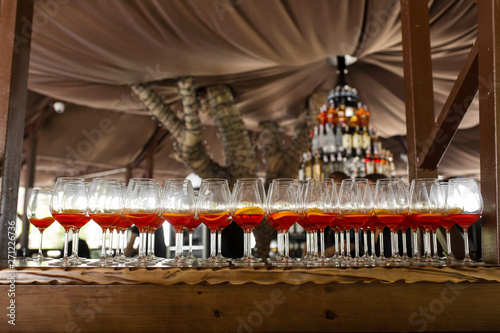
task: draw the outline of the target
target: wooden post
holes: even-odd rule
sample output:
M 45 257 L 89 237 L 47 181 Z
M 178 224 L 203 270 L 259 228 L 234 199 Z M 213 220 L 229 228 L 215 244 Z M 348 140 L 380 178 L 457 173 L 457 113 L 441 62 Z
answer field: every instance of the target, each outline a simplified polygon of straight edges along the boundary
M 0 213 L 0 259 L 6 259 L 13 255 L 11 247 L 11 224 L 17 220 L 17 208 L 18 192 L 22 154 L 23 132 L 25 117 L 30 46 L 32 28 L 31 26 L 34 1 L 30 0 L 17 1 L 13 0 L 1 0 L 0 5 L 0 110 L 0 170 L 1 174 Z
M 437 177 L 437 169 L 424 169 L 419 167 L 418 157 L 429 138 L 430 131 L 435 127 L 434 105 L 430 43 L 430 35 L 428 5 L 427 1 L 421 1 L 401 0 L 401 17 L 403 48 L 405 94 L 406 121 L 407 129 L 408 163 L 409 180 L 425 177 Z
M 500 67 L 500 40 L 496 37 L 500 36 L 500 2 L 492 0 L 477 1 L 478 15 L 478 36 L 477 40 L 478 46 L 479 90 L 480 132 L 480 156 L 481 178 L 481 189 L 484 202 L 484 210 L 482 218 L 482 238 L 483 260 L 500 266 L 500 231 L 498 223 L 500 215 L 499 209 L 500 205 L 500 186 L 499 163 L 500 151 L 499 146 L 500 134 L 500 108 L 499 104 L 500 100 L 499 79 Z
M 29 197 L 32 191 L 34 185 L 35 173 L 36 160 L 38 141 L 38 129 L 34 125 L 35 129 L 30 132 L 27 138 L 28 143 L 27 146 L 28 147 L 26 163 L 27 167 L 27 171 L 25 177 L 25 190 L 23 216 L 22 215 L 23 227 L 22 233 L 20 237 L 21 248 L 24 252 L 28 250 L 30 223 L 27 217 L 27 210 Z

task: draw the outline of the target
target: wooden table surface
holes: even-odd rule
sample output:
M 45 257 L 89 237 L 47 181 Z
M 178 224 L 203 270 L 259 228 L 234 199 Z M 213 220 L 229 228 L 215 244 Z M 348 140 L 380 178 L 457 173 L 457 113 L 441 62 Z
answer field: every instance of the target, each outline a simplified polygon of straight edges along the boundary
M 16 326 L 9 325 L 5 317 L 0 323 L 0 332 L 153 332 L 157 331 L 186 332 L 331 332 L 474 331 L 500 331 L 500 267 L 491 267 L 321 268 L 279 268 L 273 267 L 251 268 L 184 268 L 158 267 L 137 268 L 37 267 L 15 267 L 0 269 L 0 289 L 3 310 L 8 306 L 11 279 L 15 277 Z

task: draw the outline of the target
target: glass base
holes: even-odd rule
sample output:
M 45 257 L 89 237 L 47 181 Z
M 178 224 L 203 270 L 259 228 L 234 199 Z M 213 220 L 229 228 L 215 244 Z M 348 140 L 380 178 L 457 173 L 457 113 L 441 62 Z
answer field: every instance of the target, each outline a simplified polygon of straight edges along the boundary
M 230 262 L 228 261 L 219 261 L 217 257 L 210 257 L 206 259 L 199 260 L 199 266 L 202 267 L 216 267 L 229 266 Z

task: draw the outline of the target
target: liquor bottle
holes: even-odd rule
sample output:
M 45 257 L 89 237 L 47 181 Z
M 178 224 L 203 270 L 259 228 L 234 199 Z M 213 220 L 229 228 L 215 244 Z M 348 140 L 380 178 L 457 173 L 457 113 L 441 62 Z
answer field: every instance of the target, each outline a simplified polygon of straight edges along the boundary
M 310 152 L 307 152 L 305 158 L 306 160 L 304 169 L 304 173 L 305 181 L 307 181 L 311 179 L 312 177 L 312 164 L 313 164 Z
M 324 125 L 327 121 L 326 105 L 322 105 L 322 108 L 321 106 L 320 111 L 317 117 L 318 119 L 318 124 L 322 124 Z
M 342 146 L 345 153 L 347 150 L 348 149 L 352 149 L 353 146 L 352 135 L 350 132 L 349 126 L 347 125 L 345 125 L 343 130 L 342 137 Z
M 314 152 L 319 148 L 319 127 L 317 126 L 314 127 L 313 137 L 311 143 L 311 151 Z
M 363 128 L 362 139 L 362 149 L 365 155 L 370 145 L 371 147 L 371 138 L 367 127 L 365 126 L 366 127 L 361 127 Z
M 337 116 L 337 111 L 335 105 L 335 101 L 333 97 L 333 89 L 328 98 L 329 103 L 329 107 L 327 113 L 327 123 L 332 124 L 330 125 L 336 126 L 338 115 Z
M 362 153 L 361 154 L 362 142 L 362 136 L 359 131 L 359 127 L 357 124 L 354 128 L 354 130 L 352 136 L 352 144 L 354 155 L 354 156 L 358 156 L 361 157 Z M 359 150 L 357 149 L 360 148 Z
M 326 153 L 331 153 L 336 151 L 335 138 L 332 124 L 331 123 L 327 123 L 326 126 L 326 147 L 322 150 Z
M 381 162 L 380 158 L 380 154 L 378 149 L 378 145 L 376 143 L 374 144 L 373 145 L 373 153 L 374 171 L 376 173 L 381 173 L 380 166 L 380 162 Z
M 337 152 L 338 152 L 342 153 L 343 151 L 342 128 L 341 124 L 339 123 L 337 123 L 337 125 L 335 135 L 335 140 L 336 148 Z
M 308 154 L 304 153 L 302 155 L 301 163 L 299 169 L 298 178 L 300 182 L 304 182 L 305 180 L 305 167 L 306 163 L 307 155 Z
M 362 106 L 360 102 L 359 105 L 358 103 L 359 107 L 357 111 L 356 112 L 358 123 L 361 128 L 366 127 L 368 130 L 369 126 L 369 118 L 370 114 L 367 109 L 366 105 Z
M 331 168 L 330 170 L 330 166 L 329 155 L 325 153 L 326 154 L 323 154 L 322 173 L 324 178 L 328 178 L 329 175 L 333 172 Z
M 391 151 L 388 158 L 389 162 L 390 177 L 392 178 L 396 177 L 396 169 L 394 161 L 393 154 Z
M 355 172 L 354 167 L 355 169 L 354 158 L 352 154 L 352 146 L 351 146 L 346 149 L 344 159 L 343 157 L 344 165 L 344 172 L 350 176 L 353 176 Z
M 371 153 L 371 146 L 368 146 L 365 157 L 364 161 L 365 167 L 365 175 L 371 174 L 375 173 L 374 166 L 374 162 L 373 157 Z
M 337 163 L 335 155 L 335 153 L 331 153 L 330 156 L 329 161 L 329 165 L 330 173 L 332 173 L 336 171 L 337 165 L 336 165 Z
M 337 109 L 337 124 L 340 124 L 341 127 L 348 125 L 348 119 L 346 116 L 346 110 L 344 105 L 342 103 Z
M 318 152 L 314 154 L 314 161 L 312 171 L 312 178 L 317 179 L 322 179 L 322 162 L 320 154 Z
M 336 170 L 334 171 L 345 172 L 344 165 L 344 160 L 341 152 L 339 152 L 337 153 L 336 164 Z
M 327 145 L 327 139 L 325 131 L 325 126 L 324 124 L 320 124 L 319 126 L 318 137 L 318 145 L 319 145 L 318 149 L 324 150 Z
M 355 168 L 357 177 L 365 177 L 366 175 L 366 171 L 365 167 L 364 158 L 362 155 L 362 148 L 358 146 L 356 149 Z
M 379 171 L 378 172 L 387 176 L 386 171 L 386 150 L 384 149 L 382 149 L 382 153 L 380 157 L 379 167 Z

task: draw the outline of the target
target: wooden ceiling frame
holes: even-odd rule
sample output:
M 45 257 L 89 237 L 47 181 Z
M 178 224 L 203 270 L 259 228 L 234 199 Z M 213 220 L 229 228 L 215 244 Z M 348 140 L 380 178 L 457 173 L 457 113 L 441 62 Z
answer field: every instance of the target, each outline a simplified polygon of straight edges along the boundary
M 0 88 L 2 92 L 0 96 L 0 174 L 1 180 L 0 207 L 0 259 L 12 259 L 15 254 L 15 222 L 17 218 L 17 204 L 23 145 L 23 131 L 25 123 L 30 46 L 32 29 L 31 24 L 33 15 L 34 1 L 30 0 L 23 1 L 9 0 L 1 0 L 0 5 L 0 54 Z
M 498 225 L 500 200 L 499 147 L 500 136 L 499 99 L 500 93 L 498 75 L 500 68 L 500 45 L 494 36 L 500 36 L 500 0 L 484 0 L 477 2 L 478 20 L 478 36 L 436 121 L 434 114 L 434 105 L 432 85 L 432 74 L 428 4 L 424 1 L 401 0 L 401 15 L 405 84 L 405 98 L 408 151 L 408 165 L 409 179 L 437 176 L 437 167 L 455 134 L 462 119 L 479 90 L 481 188 L 484 204 L 481 229 L 483 261 L 500 266 L 500 230 Z

